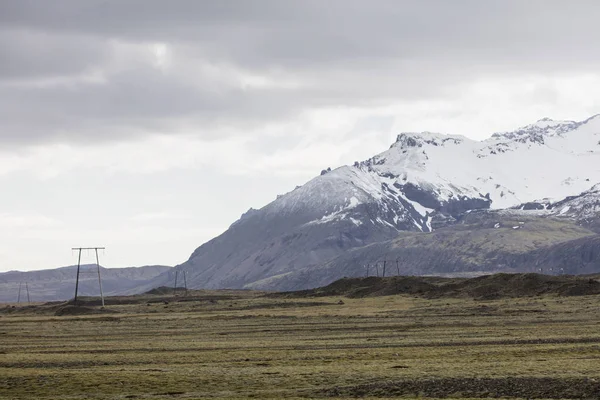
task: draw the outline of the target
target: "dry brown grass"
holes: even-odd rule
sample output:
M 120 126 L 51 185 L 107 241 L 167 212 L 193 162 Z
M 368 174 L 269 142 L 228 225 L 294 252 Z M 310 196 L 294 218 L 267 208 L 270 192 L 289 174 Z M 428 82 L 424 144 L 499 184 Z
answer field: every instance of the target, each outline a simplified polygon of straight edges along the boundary
M 528 397 L 549 397 L 540 386 L 556 381 L 558 386 L 593 378 L 600 382 L 600 321 L 598 296 L 570 298 L 549 297 L 485 301 L 458 299 L 426 299 L 398 296 L 358 299 L 323 298 L 315 299 L 271 299 L 243 293 L 235 298 L 147 304 L 110 305 L 116 313 L 78 316 L 57 316 L 32 312 L 0 313 L 0 399 L 109 399 L 292 398 L 345 397 L 427 396 L 478 397 L 519 394 L 515 378 L 532 379 L 518 384 L 526 389 L 540 385 L 539 391 L 526 392 Z M 562 391 L 562 397 L 578 396 Z M 475 381 L 481 390 L 470 389 Z

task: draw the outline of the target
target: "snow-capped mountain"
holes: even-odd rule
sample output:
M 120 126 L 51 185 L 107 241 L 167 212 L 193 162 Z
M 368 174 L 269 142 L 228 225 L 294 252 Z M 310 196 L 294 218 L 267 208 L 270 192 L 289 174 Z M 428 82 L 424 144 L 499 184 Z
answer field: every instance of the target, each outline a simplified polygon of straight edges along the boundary
M 432 133 L 401 133 L 389 149 L 365 161 L 323 172 L 309 182 L 282 196 L 259 210 L 251 210 L 234 223 L 225 233 L 198 248 L 187 262 L 177 267 L 187 271 L 192 285 L 209 288 L 224 287 L 242 287 L 253 282 L 283 275 L 313 265 L 319 265 L 352 248 L 391 239 L 406 231 L 429 232 L 456 220 L 465 212 L 478 209 L 503 209 L 530 202 L 554 204 L 569 196 L 576 196 L 600 181 L 600 114 L 584 121 L 556 121 L 546 118 L 512 132 L 496 133 L 486 140 L 477 141 L 461 136 Z
M 475 141 L 465 137 L 428 133 L 401 133 L 390 149 L 370 159 L 352 166 L 344 166 L 320 176 L 268 206 L 269 212 L 297 213 L 311 210 L 318 218 L 312 223 L 322 223 L 334 220 L 348 219 L 359 225 L 361 219 L 352 213 L 359 204 L 379 203 L 387 218 L 383 216 L 373 223 L 387 224 L 401 230 L 416 229 L 424 231 L 431 231 L 431 219 L 436 213 L 453 214 L 476 208 L 505 208 L 544 198 L 550 203 L 581 192 L 600 180 L 600 115 L 581 122 L 542 120 L 512 132 L 494 134 L 489 140 Z
M 374 172 L 382 183 L 399 188 L 403 185 L 410 184 L 432 195 L 441 204 L 466 197 L 488 201 L 491 208 L 500 209 L 543 198 L 557 200 L 587 190 L 593 183 L 600 182 L 600 115 L 581 122 L 542 120 L 513 132 L 495 134 L 489 139 L 479 142 L 462 137 L 427 133 L 399 135 L 395 144 L 387 151 L 356 167 L 370 174 Z

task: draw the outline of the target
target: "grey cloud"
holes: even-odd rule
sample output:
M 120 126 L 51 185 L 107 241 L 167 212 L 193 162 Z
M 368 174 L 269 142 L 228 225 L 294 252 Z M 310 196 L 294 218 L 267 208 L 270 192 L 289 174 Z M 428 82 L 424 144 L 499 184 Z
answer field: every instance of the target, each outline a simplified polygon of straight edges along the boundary
M 160 40 L 198 44 L 211 49 L 214 55 L 227 56 L 240 62 L 254 62 L 260 65 L 271 63 L 283 65 L 324 61 L 344 62 L 349 59 L 410 57 L 429 54 L 434 51 L 462 56 L 475 53 L 510 55 L 514 58 L 543 55 L 543 59 L 554 58 L 562 52 L 598 58 L 585 44 L 598 33 L 595 17 L 600 9 L 598 2 L 581 0 L 575 6 L 559 1 L 532 0 L 526 1 L 483 2 L 474 0 L 449 2 L 441 0 L 427 1 L 365 1 L 347 0 L 284 2 L 276 0 L 260 1 L 199 1 L 185 0 L 165 2 L 156 0 L 98 1 L 59 0 L 45 6 L 34 0 L 23 0 L 16 2 L 4 2 L 0 9 L 0 24 L 11 26 L 133 40 Z
M 14 30 L 0 30 L 0 81 L 50 77 L 55 76 L 67 76 L 80 73 L 96 66 L 107 58 L 110 50 L 106 44 L 95 38 L 80 36 L 50 33 L 37 30 L 20 29 Z
M 488 74 L 561 73 L 595 71 L 600 67 L 600 56 L 592 42 L 600 33 L 596 20 L 600 7 L 596 1 L 578 1 L 576 6 L 560 1 L 380 1 L 333 0 L 327 1 L 160 1 L 156 0 L 100 1 L 58 0 L 50 3 L 30 0 L 0 2 L 0 103 L 0 138 L 12 143 L 27 143 L 54 140 L 102 139 L 110 140 L 147 131 L 173 132 L 179 120 L 192 121 L 200 126 L 257 124 L 290 117 L 307 108 L 343 105 L 382 105 L 392 101 L 447 96 L 463 82 Z M 115 56 L 113 42 L 134 43 L 165 42 L 176 56 L 174 63 L 192 64 L 200 61 L 229 66 L 261 76 L 277 70 L 302 83 L 296 88 L 242 87 L 234 82 L 213 82 L 208 75 L 175 67 L 169 75 L 142 63 L 117 71 L 110 70 Z M 91 70 L 107 70 L 107 81 L 101 84 L 75 82 L 76 77 Z M 14 84 L 58 77 L 74 80 L 73 84 L 42 86 Z
M 25 143 L 37 140 L 42 136 L 46 140 L 112 140 L 147 132 L 160 133 L 170 133 L 181 120 L 196 124 L 198 131 L 203 133 L 205 139 L 211 139 L 209 126 L 220 124 L 243 124 L 247 128 L 275 117 L 284 117 L 299 109 L 299 95 L 280 89 L 245 90 L 239 87 L 226 87 L 219 91 L 203 89 L 203 85 L 194 86 L 178 78 L 172 78 L 150 67 L 116 74 L 106 83 L 69 86 L 59 85 L 40 88 L 36 87 L 0 86 L 0 98 L 6 99 L 0 109 L 0 134 L 5 143 Z

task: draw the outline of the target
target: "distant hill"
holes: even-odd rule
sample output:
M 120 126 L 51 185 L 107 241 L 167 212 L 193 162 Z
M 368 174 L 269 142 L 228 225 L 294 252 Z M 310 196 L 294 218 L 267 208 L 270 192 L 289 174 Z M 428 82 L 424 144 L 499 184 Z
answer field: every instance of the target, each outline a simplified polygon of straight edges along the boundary
M 25 272 L 17 271 L 11 271 L 0 274 L 0 302 L 16 302 L 18 297 L 19 285 L 23 281 L 21 292 L 21 302 L 27 302 L 27 295 L 24 283 L 27 281 L 31 302 L 61 300 L 68 300 L 74 296 L 77 266 L 69 266 L 60 268 Z M 161 274 L 172 268 L 167 266 L 155 265 L 151 266 L 120 268 L 101 268 L 103 291 L 105 295 L 116 295 L 137 293 L 136 288 L 144 285 Z M 82 265 L 80 277 L 79 294 L 83 296 L 99 295 L 98 277 L 96 265 Z

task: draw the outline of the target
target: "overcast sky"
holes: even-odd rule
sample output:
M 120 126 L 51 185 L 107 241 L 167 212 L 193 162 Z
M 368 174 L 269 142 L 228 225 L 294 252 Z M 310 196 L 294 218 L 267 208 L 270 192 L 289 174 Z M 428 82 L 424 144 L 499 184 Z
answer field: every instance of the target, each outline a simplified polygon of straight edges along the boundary
M 108 267 L 154 264 L 174 265 L 185 261 L 196 247 L 220 233 L 250 207 L 259 208 L 319 173 L 321 169 L 365 159 L 388 148 L 398 132 L 429 130 L 483 139 L 498 131 L 510 130 L 545 117 L 581 120 L 600 112 L 600 2 L 535 0 L 462 1 L 286 0 L 261 1 L 67 0 L 0 0 L 0 271 L 43 269 L 76 263 L 70 249 L 74 246 L 107 246 L 100 262 Z

